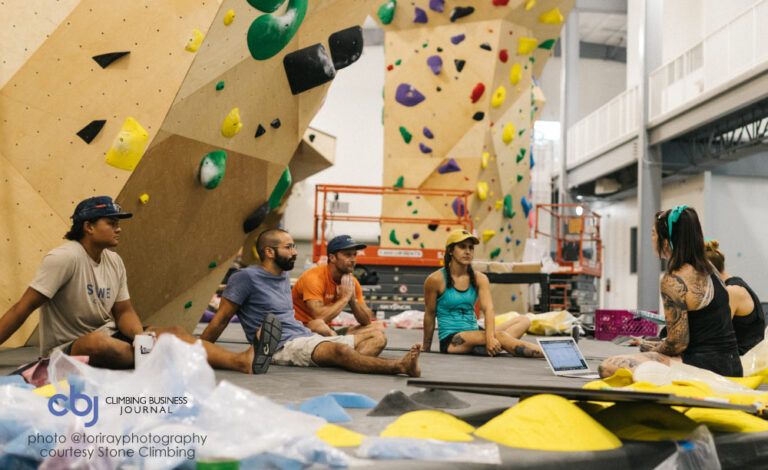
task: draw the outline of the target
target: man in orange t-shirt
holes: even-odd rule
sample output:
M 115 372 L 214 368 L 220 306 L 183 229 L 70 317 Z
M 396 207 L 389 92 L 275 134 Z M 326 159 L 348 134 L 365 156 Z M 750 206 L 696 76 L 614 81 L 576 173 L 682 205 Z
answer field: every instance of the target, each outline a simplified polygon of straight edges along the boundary
M 349 329 L 349 333 L 358 336 L 365 336 L 370 347 L 362 354 L 375 356 L 379 354 L 386 344 L 386 338 L 380 327 L 371 323 L 373 314 L 364 301 L 360 284 L 352 275 L 356 262 L 357 250 L 365 248 L 367 245 L 356 243 L 349 235 L 341 235 L 331 240 L 327 245 L 328 263 L 305 271 L 298 279 L 292 291 L 293 304 L 296 318 L 312 331 L 324 336 L 333 336 L 337 334 L 329 325 L 347 305 L 360 325 Z

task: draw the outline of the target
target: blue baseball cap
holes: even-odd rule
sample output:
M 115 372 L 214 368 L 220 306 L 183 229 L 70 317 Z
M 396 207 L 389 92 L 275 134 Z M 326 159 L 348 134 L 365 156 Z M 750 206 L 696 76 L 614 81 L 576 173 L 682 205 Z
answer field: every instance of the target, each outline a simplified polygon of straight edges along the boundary
M 110 196 L 98 196 L 86 199 L 82 201 L 77 205 L 71 218 L 76 222 L 80 222 L 96 218 L 107 217 L 115 217 L 123 219 L 132 217 L 132 213 L 122 213 L 120 205 L 114 202 Z
M 353 249 L 358 250 L 363 249 L 367 247 L 367 245 L 358 243 L 352 239 L 352 237 L 348 235 L 341 235 L 332 239 L 327 245 L 327 254 L 333 254 L 339 251 L 347 249 Z

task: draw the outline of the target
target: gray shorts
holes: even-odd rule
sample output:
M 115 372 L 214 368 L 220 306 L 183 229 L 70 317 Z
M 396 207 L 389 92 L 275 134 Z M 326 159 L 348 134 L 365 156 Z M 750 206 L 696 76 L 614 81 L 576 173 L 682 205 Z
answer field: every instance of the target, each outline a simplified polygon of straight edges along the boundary
M 113 321 L 111 321 L 93 331 L 130 343 L 129 344 L 133 342 L 119 331 Z M 80 338 L 75 339 L 57 346 L 51 349 L 48 354 L 49 357 L 54 351 L 59 350 L 65 354 L 70 355 L 73 344 Z

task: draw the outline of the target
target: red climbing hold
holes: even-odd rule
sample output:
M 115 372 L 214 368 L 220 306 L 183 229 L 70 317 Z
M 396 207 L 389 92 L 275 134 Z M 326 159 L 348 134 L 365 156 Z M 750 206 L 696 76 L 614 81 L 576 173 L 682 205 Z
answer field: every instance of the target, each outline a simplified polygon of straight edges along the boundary
M 478 83 L 474 88 L 471 95 L 471 99 L 472 103 L 476 103 L 481 97 L 484 93 L 485 87 L 483 83 Z
M 496 6 L 505 6 L 508 4 L 509 0 L 492 0 L 493 5 Z
M 387 70 L 389 71 L 393 70 L 394 66 L 394 65 L 391 64 L 387 66 Z
M 503 49 L 499 51 L 499 58 L 501 62 L 506 63 L 508 60 L 508 53 L 506 49 Z

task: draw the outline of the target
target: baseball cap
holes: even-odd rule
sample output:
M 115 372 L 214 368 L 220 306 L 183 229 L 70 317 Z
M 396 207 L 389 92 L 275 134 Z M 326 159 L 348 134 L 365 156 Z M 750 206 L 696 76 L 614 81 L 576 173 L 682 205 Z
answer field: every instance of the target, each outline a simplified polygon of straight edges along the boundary
M 472 234 L 466 230 L 462 229 L 458 229 L 451 232 L 448 237 L 446 241 L 446 247 L 447 247 L 453 244 L 459 243 L 470 238 L 474 244 L 479 244 L 479 239 Z
M 327 254 L 332 254 L 342 250 L 354 248 L 356 250 L 363 249 L 367 247 L 367 245 L 356 242 L 351 236 L 347 235 L 341 235 L 332 239 L 327 245 Z
M 132 213 L 122 213 L 120 205 L 114 202 L 110 196 L 98 196 L 86 199 L 82 201 L 77 205 L 71 218 L 76 222 L 84 221 L 95 218 L 108 217 L 115 217 L 123 219 L 132 217 Z

